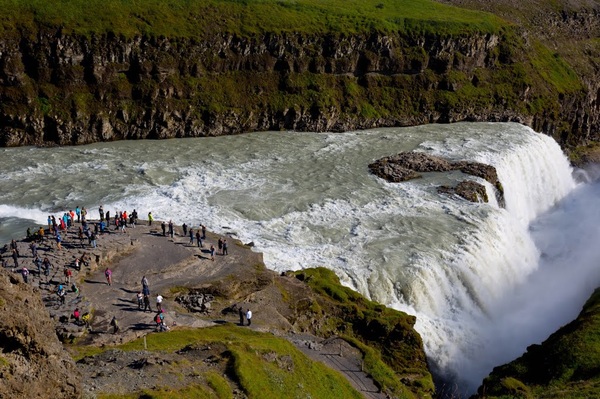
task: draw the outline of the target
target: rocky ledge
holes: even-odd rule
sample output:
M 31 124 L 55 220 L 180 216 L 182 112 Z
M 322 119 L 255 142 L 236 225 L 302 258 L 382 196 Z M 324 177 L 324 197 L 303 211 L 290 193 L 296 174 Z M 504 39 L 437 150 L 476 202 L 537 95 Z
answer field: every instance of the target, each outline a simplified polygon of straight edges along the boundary
M 405 152 L 382 158 L 368 165 L 371 172 L 377 176 L 391 182 L 402 182 L 422 177 L 421 173 L 436 172 L 445 172 L 457 170 L 467 174 L 481 178 L 489 182 L 495 189 L 495 195 L 499 205 L 504 207 L 504 190 L 498 178 L 496 169 L 492 166 L 478 162 L 464 161 L 452 162 L 444 158 L 419 152 Z M 486 190 L 482 184 L 470 180 L 461 182 L 455 187 L 441 186 L 438 191 L 443 193 L 454 194 L 473 202 L 489 202 Z
M 5 255 L 0 261 L 0 307 L 5 320 L 0 327 L 0 397 L 61 398 L 88 398 L 106 395 L 148 395 L 169 392 L 176 397 L 201 397 L 196 391 L 212 390 L 216 383 L 234 398 L 287 397 L 284 392 L 302 392 L 304 396 L 338 398 L 431 398 L 434 390 L 420 336 L 414 329 L 415 317 L 372 302 L 340 284 L 334 273 L 325 268 L 280 274 L 266 269 L 261 255 L 232 237 L 208 233 L 200 246 L 177 226 L 171 238 L 161 233 L 159 225 L 138 225 L 123 232 L 111 228 L 98 236 L 96 248 L 78 239 L 76 222 L 63 236 L 62 248 L 58 248 L 48 239 L 38 244 L 38 255 L 51 261 L 53 268 L 47 276 L 34 270 L 25 282 L 20 273 L 24 265 L 30 266 L 33 258 L 26 240 L 16 241 L 18 266 Z M 56 287 L 66 282 L 66 271 L 72 271 L 71 281 L 78 286 L 78 292 L 69 292 L 63 304 L 57 299 Z M 148 307 L 138 305 L 137 293 L 143 290 L 142 279 L 147 281 L 152 300 Z M 216 247 L 219 239 L 229 241 L 228 253 L 211 256 L 210 246 Z M 162 296 L 162 306 L 166 332 L 155 322 L 158 295 Z M 86 326 L 72 318 L 75 307 L 92 315 Z M 256 374 L 265 368 L 282 377 L 272 382 L 271 375 Z M 89 261 L 76 267 L 73 261 L 85 255 Z M 111 285 L 104 277 L 106 267 L 112 270 Z M 251 326 L 245 314 L 249 308 L 253 313 Z M 306 374 L 306 369 L 317 370 L 314 378 Z M 255 380 L 261 384 L 260 393 L 256 391 Z M 290 386 L 280 384 L 284 377 Z

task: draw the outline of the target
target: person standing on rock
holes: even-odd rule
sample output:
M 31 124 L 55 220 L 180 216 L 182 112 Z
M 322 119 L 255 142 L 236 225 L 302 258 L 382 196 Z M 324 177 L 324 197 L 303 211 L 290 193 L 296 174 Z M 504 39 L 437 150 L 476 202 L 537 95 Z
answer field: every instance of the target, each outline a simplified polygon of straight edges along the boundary
M 222 246 L 222 255 L 224 256 L 228 254 L 228 249 L 227 240 L 225 239 L 223 239 Z
M 194 232 L 192 228 L 190 228 L 189 232 L 189 236 L 190 240 L 189 244 L 193 246 L 194 242 Z
M 17 243 L 15 239 L 12 239 L 10 245 L 11 249 L 12 249 L 16 252 L 17 256 L 21 257 L 19 252 Z
M 97 236 L 96 232 L 92 231 L 90 234 L 90 243 L 92 244 L 92 248 L 96 248 L 98 245 L 96 241 L 98 238 L 98 234 Z
M 166 236 L 166 223 L 163 221 L 162 220 L 161 227 L 163 236 Z
M 221 254 L 222 256 L 223 241 L 220 237 L 218 240 L 218 249 L 217 254 Z
M 30 248 L 32 253 L 32 257 L 34 258 L 37 257 L 37 244 L 33 241 L 32 243 L 31 241 Z
M 151 226 L 154 219 L 153 220 L 152 212 L 149 212 L 148 215 L 148 226 Z
M 28 269 L 25 267 L 24 266 L 21 270 L 21 272 L 23 279 L 26 284 L 28 283 L 28 279 L 29 273 Z
M 57 294 L 59 297 L 61 305 L 65 304 L 66 294 L 67 294 L 65 289 L 61 283 L 58 287 L 57 292 Z
M 99 213 L 100 221 L 103 221 L 104 219 L 104 212 L 103 205 L 100 205 L 99 209 Z
M 158 312 L 162 312 L 162 304 L 163 298 L 159 293 L 156 298 L 156 307 Z
M 112 319 L 110 323 L 110 324 L 113 328 L 113 334 L 116 334 L 119 330 L 118 322 L 115 315 Z
M 242 326 L 244 325 L 244 313 L 243 308 L 240 304 L 239 306 L 239 312 L 238 310 L 239 316 L 239 325 Z
M 146 290 L 149 286 L 149 284 L 148 280 L 145 275 L 144 275 L 141 280 L 142 288 L 142 289 L 146 288 Z
M 248 310 L 247 308 L 246 317 L 248 324 L 249 327 L 251 324 L 252 312 L 249 308 Z
M 58 250 L 62 250 L 62 238 L 60 234 L 57 230 L 56 234 L 56 238 L 57 248 Z
M 81 319 L 84 325 L 85 329 L 90 330 L 90 321 L 91 317 L 90 313 L 87 312 L 82 315 Z
M 143 293 L 140 291 L 139 291 L 136 296 L 137 298 L 138 310 L 142 310 L 143 304 L 144 300 L 143 302 L 144 297 Z
M 37 269 L 37 273 L 41 281 L 42 269 L 42 265 L 43 263 L 40 257 L 36 254 L 36 256 L 33 261 Z
M 71 270 L 66 267 L 65 266 L 63 273 L 64 271 L 65 281 L 66 285 L 70 285 L 71 281 L 72 274 Z
M 214 245 L 211 244 L 210 248 L 211 260 L 214 261 L 215 250 Z
M 81 210 L 79 206 L 77 206 L 75 212 L 77 216 L 77 222 L 80 223 L 81 219 Z
M 18 268 L 18 254 L 16 250 L 14 249 L 12 249 L 12 256 L 14 264 L 14 267 L 15 269 Z
M 203 225 L 201 225 L 202 235 L 202 239 L 205 240 L 206 238 L 206 227 Z
M 52 268 L 52 264 L 51 263 L 47 257 L 45 257 L 42 263 L 42 269 L 43 267 L 44 274 L 46 277 L 46 283 L 48 283 L 50 278 L 49 276 Z
M 45 231 L 43 227 L 41 225 L 38 231 L 39 241 L 42 243 L 46 242 L 45 241 Z
M 169 236 L 172 238 L 170 239 L 174 239 L 174 226 L 172 220 L 170 220 L 168 225 L 169 231 Z
M 112 271 L 108 268 L 106 268 L 104 273 L 106 278 L 107 282 L 108 285 L 112 285 Z
M 156 315 L 154 319 L 156 323 L 156 327 L 157 331 L 162 331 L 166 330 L 166 326 L 164 323 L 164 314 L 159 310 Z
M 200 230 L 197 230 L 196 233 L 196 237 L 197 245 L 198 247 L 202 247 L 202 238 L 200 234 Z
M 147 295 L 145 294 L 143 298 L 144 304 L 144 312 L 147 310 L 151 312 L 152 312 L 151 306 L 150 303 L 149 295 Z
M 186 236 L 187 234 L 187 227 L 188 227 L 186 223 L 183 223 L 182 228 L 183 232 L 183 236 Z

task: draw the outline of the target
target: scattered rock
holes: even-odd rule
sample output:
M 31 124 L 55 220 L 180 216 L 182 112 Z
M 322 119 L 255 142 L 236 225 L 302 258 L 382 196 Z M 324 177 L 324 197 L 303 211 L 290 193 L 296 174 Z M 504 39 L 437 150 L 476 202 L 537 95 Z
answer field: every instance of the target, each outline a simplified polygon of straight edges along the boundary
M 206 313 L 210 312 L 211 308 L 210 302 L 214 300 L 214 296 L 211 294 L 197 293 L 195 294 L 183 295 L 175 297 L 175 301 L 179 303 L 190 311 L 193 312 L 202 312 Z

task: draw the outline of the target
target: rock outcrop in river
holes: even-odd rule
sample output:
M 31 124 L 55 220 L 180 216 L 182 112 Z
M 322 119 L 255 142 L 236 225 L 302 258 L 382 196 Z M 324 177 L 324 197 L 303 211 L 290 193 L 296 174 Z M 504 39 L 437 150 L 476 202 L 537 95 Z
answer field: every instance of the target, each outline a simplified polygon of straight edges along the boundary
M 396 183 L 422 177 L 421 173 L 436 172 L 446 172 L 454 170 L 459 170 L 464 173 L 481 178 L 493 185 L 498 204 L 504 207 L 504 191 L 498 177 L 496 169 L 492 166 L 477 162 L 462 161 L 452 162 L 443 158 L 419 152 L 404 152 L 396 155 L 382 158 L 368 165 L 371 172 L 377 176 L 391 182 Z M 438 191 L 448 194 L 454 194 L 473 202 L 489 202 L 485 186 L 475 181 L 463 181 L 458 183 L 456 187 L 441 186 Z

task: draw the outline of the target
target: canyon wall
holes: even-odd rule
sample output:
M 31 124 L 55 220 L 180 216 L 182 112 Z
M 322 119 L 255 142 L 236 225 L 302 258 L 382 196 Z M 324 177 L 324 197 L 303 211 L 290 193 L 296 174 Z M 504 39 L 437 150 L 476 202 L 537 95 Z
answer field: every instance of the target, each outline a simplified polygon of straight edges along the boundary
M 358 35 L 267 34 L 243 37 L 232 34 L 219 34 L 203 40 L 139 36 L 130 38 L 109 34 L 84 36 L 40 26 L 38 30 L 0 35 L 0 146 L 39 145 L 70 145 L 112 140 L 210 136 L 267 130 L 333 131 L 460 121 L 517 121 L 554 136 L 565 148 L 598 139 L 600 78 L 592 66 L 581 75 L 556 53 L 548 55 L 539 69 L 528 53 L 531 46 L 525 33 L 509 30 L 493 34 L 403 36 L 377 33 Z M 543 75 L 547 64 L 558 69 L 559 77 Z M 600 51 L 590 47 L 587 58 L 592 61 Z M 568 29 L 572 21 L 567 17 L 559 29 Z

